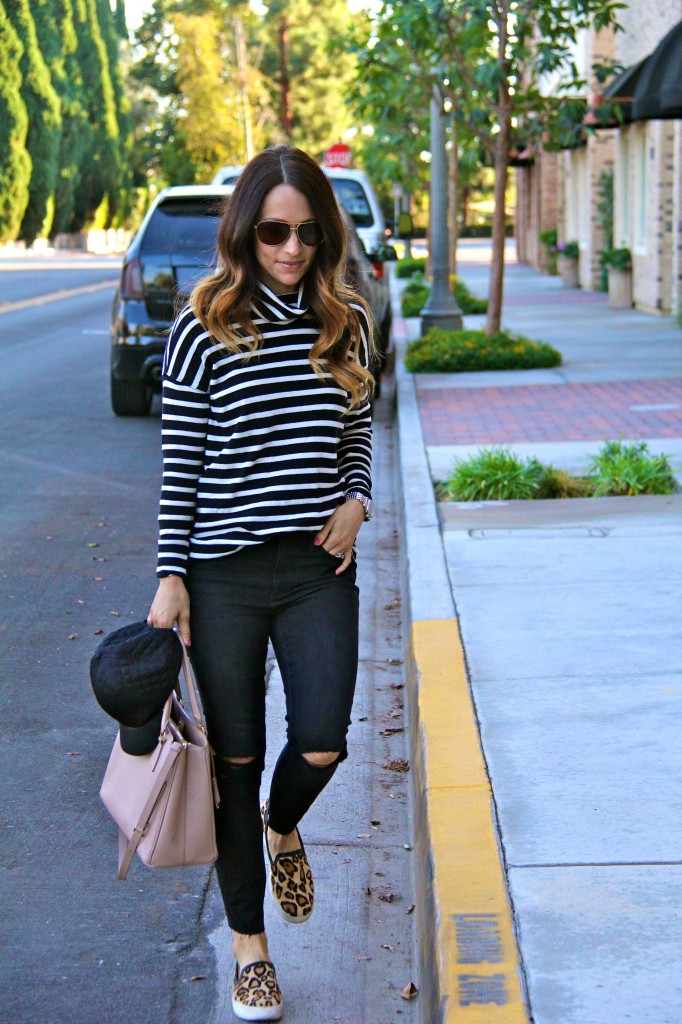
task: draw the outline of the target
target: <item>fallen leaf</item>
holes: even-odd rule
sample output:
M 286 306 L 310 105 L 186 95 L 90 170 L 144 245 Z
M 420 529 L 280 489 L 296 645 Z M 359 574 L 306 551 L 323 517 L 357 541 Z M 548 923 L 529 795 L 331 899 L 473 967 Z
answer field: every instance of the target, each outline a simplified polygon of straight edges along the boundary
M 397 897 L 393 892 L 384 893 L 379 895 L 380 900 L 387 903 L 391 903 L 395 901 Z
M 396 708 L 392 709 L 391 708 L 388 712 L 389 717 L 395 718 L 400 716 L 402 712 L 402 711 Z
M 111 610 L 110 614 L 115 617 L 120 617 L 120 612 Z
M 358 719 L 359 722 L 364 722 L 368 720 L 369 719 L 365 716 Z
M 77 603 L 80 605 L 84 605 L 85 603 L 86 602 L 82 599 L 77 599 Z
M 390 727 L 386 729 L 379 732 L 379 736 L 385 737 L 404 732 L 404 727 Z
M 342 861 L 343 866 L 344 865 L 352 863 L 350 859 L 346 859 Z
M 403 664 L 403 660 L 401 659 L 393 658 L 391 659 L 387 659 L 387 663 L 395 666 Z
M 415 910 L 415 906 L 416 905 L 412 904 L 406 908 L 405 913 L 409 915 L 410 914 Z
M 357 835 L 357 838 L 363 839 L 370 838 L 370 836 L 371 834 L 362 833 Z
M 383 766 L 384 769 L 403 773 L 409 771 L 409 762 L 402 758 L 398 758 L 386 762 Z
M 391 683 L 391 688 L 395 690 L 401 690 L 405 687 L 403 683 Z
M 380 871 L 378 871 L 374 874 L 378 877 L 385 877 L 385 873 Z
M 77 639 L 77 634 L 71 634 L 66 638 L 69 640 L 73 640 Z
M 97 636 L 100 635 L 101 635 L 105 632 L 101 629 L 97 629 L 99 630 L 94 631 L 93 635 Z
M 366 887 L 365 894 L 367 896 L 371 896 L 372 894 L 372 890 L 370 886 Z
M 77 751 L 68 751 L 67 754 L 69 756 L 79 756 L 81 752 Z
M 94 580 L 98 582 L 103 581 L 104 578 L 102 577 L 95 577 Z
M 99 543 L 97 542 L 92 542 L 88 543 L 88 545 L 89 548 L 97 548 L 99 547 Z
M 382 944 L 381 948 L 385 949 L 391 952 L 395 952 L 395 948 L 392 946 L 388 944 Z
M 201 975 L 196 975 L 190 978 L 190 982 L 195 982 L 202 981 L 207 979 L 207 975 L 199 974 Z
M 372 960 L 372 957 L 368 956 L 357 956 L 356 959 L 359 962 L 368 962 Z
M 411 853 L 413 848 L 408 844 L 403 844 L 403 848 L 407 851 Z
M 412 981 L 401 991 L 401 997 L 406 1000 L 409 1000 L 415 996 L 418 992 L 418 990 Z
M 374 827 L 377 827 L 382 823 L 378 820 L 373 820 L 369 823 Z

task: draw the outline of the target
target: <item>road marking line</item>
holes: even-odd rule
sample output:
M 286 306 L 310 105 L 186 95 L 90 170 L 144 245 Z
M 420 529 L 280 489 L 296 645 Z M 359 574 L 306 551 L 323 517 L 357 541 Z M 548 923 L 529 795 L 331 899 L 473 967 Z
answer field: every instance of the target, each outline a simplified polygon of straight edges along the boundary
M 433 896 L 435 904 L 435 943 L 442 1024 L 527 1024 L 528 1018 L 520 981 L 521 969 L 505 875 L 500 858 L 491 787 L 489 783 L 467 677 L 457 619 L 412 622 L 411 640 L 418 704 L 418 730 L 423 739 L 422 764 L 413 765 L 419 787 L 429 831 Z
M 68 289 L 64 289 L 32 298 L 11 303 L 0 303 L 0 314 L 12 312 L 41 305 L 58 300 L 74 297 L 78 295 L 87 294 L 113 287 L 118 283 L 118 278 L 91 285 Z

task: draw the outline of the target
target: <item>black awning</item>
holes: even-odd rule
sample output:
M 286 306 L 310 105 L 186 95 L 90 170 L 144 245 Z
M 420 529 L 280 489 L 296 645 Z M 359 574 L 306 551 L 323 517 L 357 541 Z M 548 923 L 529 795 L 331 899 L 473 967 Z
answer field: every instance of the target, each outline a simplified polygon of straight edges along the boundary
M 602 98 L 625 104 L 633 101 L 635 90 L 643 71 L 650 58 L 646 57 L 638 63 L 627 68 L 613 79 L 602 91 Z
M 635 86 L 632 113 L 632 120 L 673 119 L 682 118 L 682 22 L 679 22 L 663 39 L 645 62 Z

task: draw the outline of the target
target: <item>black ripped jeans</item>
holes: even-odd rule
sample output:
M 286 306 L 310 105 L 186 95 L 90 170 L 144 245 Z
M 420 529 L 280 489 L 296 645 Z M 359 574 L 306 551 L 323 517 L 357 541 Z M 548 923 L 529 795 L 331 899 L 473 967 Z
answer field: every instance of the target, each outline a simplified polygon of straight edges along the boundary
M 206 717 L 209 738 L 216 752 L 221 804 L 216 814 L 218 849 L 217 874 L 230 927 L 243 935 L 263 932 L 263 903 L 266 877 L 262 843 L 259 798 L 265 751 L 265 671 L 268 643 L 271 639 L 283 680 L 286 702 L 287 742 L 278 759 L 270 788 L 270 826 L 281 835 L 291 833 L 347 755 L 346 739 L 355 687 L 358 658 L 358 596 L 355 561 L 338 577 L 339 560 L 313 544 L 314 532 L 284 534 L 218 559 L 192 560 L 186 583 L 190 594 L 191 650 Z M 312 766 L 302 755 L 336 751 L 340 754 L 332 766 Z M 225 758 L 253 758 L 247 764 L 234 764 Z

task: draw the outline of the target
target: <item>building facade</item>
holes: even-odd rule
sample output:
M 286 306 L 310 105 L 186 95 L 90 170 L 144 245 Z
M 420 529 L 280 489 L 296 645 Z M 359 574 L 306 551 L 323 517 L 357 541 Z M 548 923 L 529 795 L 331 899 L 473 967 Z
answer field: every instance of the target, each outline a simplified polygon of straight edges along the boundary
M 556 227 L 560 241 L 577 241 L 580 249 L 579 274 L 580 287 L 596 291 L 603 281 L 600 255 L 606 247 L 629 248 L 632 258 L 633 303 L 648 311 L 677 312 L 682 302 L 682 110 L 679 120 L 664 112 L 663 117 L 636 118 L 636 105 L 627 102 L 621 108 L 626 114 L 626 122 L 610 127 L 597 127 L 585 132 L 582 145 L 558 153 L 539 151 L 531 164 L 516 168 L 518 259 L 545 270 L 545 255 L 538 239 L 539 231 Z M 582 33 L 578 43 L 577 63 L 589 81 L 589 70 L 598 59 L 611 59 L 628 69 L 647 58 L 656 60 L 661 43 L 682 21 L 682 0 L 659 0 L 654 4 L 633 0 L 618 14 L 623 32 Z M 595 108 L 602 98 L 595 84 L 585 98 Z M 605 232 L 612 195 L 612 240 Z

